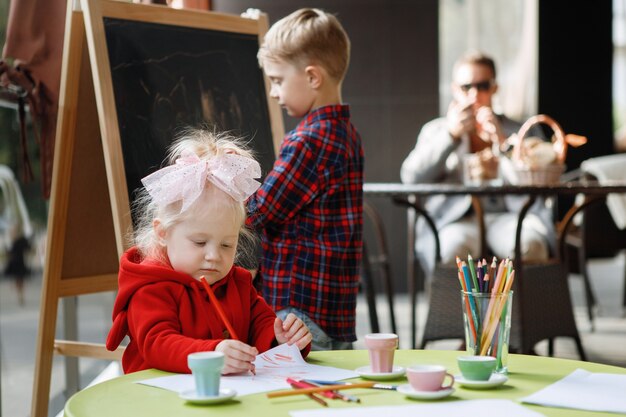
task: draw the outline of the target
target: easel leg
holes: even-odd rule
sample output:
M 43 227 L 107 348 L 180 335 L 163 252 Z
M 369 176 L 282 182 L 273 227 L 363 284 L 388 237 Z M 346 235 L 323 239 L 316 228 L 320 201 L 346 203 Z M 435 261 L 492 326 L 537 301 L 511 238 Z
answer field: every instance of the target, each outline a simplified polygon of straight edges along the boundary
M 53 353 L 53 349 L 51 348 L 54 344 L 58 303 L 58 296 L 56 288 L 52 289 L 51 280 L 45 277 L 42 292 L 40 315 L 39 321 L 40 325 L 37 341 L 37 350 L 34 379 L 31 417 L 47 417 L 48 413 L 49 395 L 52 369 Z
M 77 297 L 66 297 L 62 299 L 63 306 L 64 336 L 65 340 L 79 340 L 78 335 L 77 312 L 78 302 Z M 80 379 L 78 358 L 66 356 L 64 359 L 65 363 L 66 384 L 65 391 L 66 398 L 68 398 L 75 393 L 79 391 L 80 387 Z

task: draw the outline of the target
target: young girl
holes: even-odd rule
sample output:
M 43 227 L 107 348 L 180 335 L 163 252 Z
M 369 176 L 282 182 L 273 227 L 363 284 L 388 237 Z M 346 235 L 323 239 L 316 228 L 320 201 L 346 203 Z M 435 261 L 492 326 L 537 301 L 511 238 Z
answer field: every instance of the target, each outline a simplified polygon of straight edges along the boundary
M 281 321 L 253 288 L 251 275 L 248 271 L 234 265 L 239 236 L 246 233 L 244 201 L 260 186 L 253 178 L 260 177 L 260 166 L 234 138 L 192 129 L 172 145 L 168 157 L 170 165 L 142 179 L 145 188 L 134 208 L 139 217 L 135 235 L 135 245 L 122 256 L 119 274 L 119 291 L 113 309 L 113 324 L 107 339 L 107 349 L 115 350 L 127 334 L 131 338 L 121 361 L 125 373 L 151 368 L 180 373 L 190 373 L 186 360 L 189 353 L 201 351 L 222 351 L 225 356 L 224 374 L 255 370 L 252 362 L 257 354 L 281 343 L 296 344 L 305 356 L 310 348 L 311 334 L 303 322 L 292 315 Z M 202 276 L 206 279 L 239 340 L 231 335 L 201 280 Z

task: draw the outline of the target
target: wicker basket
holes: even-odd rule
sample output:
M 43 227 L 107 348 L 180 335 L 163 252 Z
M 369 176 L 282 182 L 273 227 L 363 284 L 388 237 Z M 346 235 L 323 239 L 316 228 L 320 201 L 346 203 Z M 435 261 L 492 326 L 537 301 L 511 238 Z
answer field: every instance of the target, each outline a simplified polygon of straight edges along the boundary
M 512 159 L 518 182 L 521 185 L 546 185 L 558 183 L 561 175 L 565 170 L 564 160 L 566 155 L 567 145 L 564 132 L 560 125 L 553 119 L 546 115 L 537 115 L 528 119 L 521 127 L 518 133 L 517 141 L 514 146 Z M 522 143 L 525 137 L 530 130 L 532 126 L 539 123 L 543 123 L 549 126 L 554 132 L 553 141 L 553 148 L 556 154 L 556 161 L 553 163 L 544 167 L 531 167 L 524 162 L 524 147 Z
M 548 185 L 558 183 L 560 182 L 560 176 L 565 172 L 565 164 L 556 164 L 556 163 L 540 169 L 536 168 L 532 169 L 528 167 L 523 166 L 515 167 L 519 185 Z

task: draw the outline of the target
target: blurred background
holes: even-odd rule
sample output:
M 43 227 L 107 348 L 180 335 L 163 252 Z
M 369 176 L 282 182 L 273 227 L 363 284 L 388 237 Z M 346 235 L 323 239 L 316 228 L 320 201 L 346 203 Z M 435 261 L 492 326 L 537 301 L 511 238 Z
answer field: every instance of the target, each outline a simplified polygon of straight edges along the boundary
M 352 39 L 352 62 L 344 85 L 344 101 L 351 105 L 353 121 L 362 135 L 366 153 L 366 182 L 399 182 L 399 166 L 412 147 L 421 125 L 445 111 L 449 98 L 451 64 L 463 50 L 476 47 L 494 56 L 499 68 L 498 106 L 509 116 L 523 120 L 536 113 L 547 113 L 560 122 L 565 131 L 587 136 L 591 143 L 570 153 L 567 169 L 576 169 L 584 159 L 626 150 L 626 0 L 573 3 L 568 1 L 510 0 L 345 0 L 340 2 L 328 0 L 214 0 L 202 3 L 217 11 L 238 14 L 253 6 L 269 14 L 270 24 L 300 7 L 318 7 L 336 14 Z M 33 374 L 49 204 L 42 167 L 41 125 L 17 93 L 0 87 L 0 267 L 3 273 L 0 282 L 0 416 L 29 416 Z M 602 310 L 593 333 L 581 313 L 576 315 L 591 360 L 626 366 L 626 354 L 612 347 L 625 346 L 626 329 L 616 294 L 621 294 L 622 276 L 623 253 L 617 258 L 596 264 L 594 271 Z M 396 316 L 406 318 L 406 225 L 404 209 L 380 198 L 370 201 L 382 213 L 392 251 L 393 276 L 398 296 Z M 110 325 L 110 314 L 114 293 L 100 293 L 69 301 L 77 305 L 80 340 L 103 342 Z M 58 356 L 54 360 L 50 415 L 57 415 L 67 398 L 64 360 Z M 106 361 L 81 360 L 79 386 L 84 387 L 109 365 Z M 14 64 L 14 54 L 7 53 L 5 42 L 9 20 L 10 0 L 0 0 L 0 40 L 7 63 Z M 359 301 L 359 336 L 368 331 L 366 306 Z M 11 257 L 24 262 L 21 274 L 5 270 Z M 576 357 L 570 346 L 557 347 L 557 355 Z M 579 279 L 572 279 L 572 288 L 578 312 Z M 59 308 L 57 332 L 62 337 L 63 308 Z M 298 122 L 284 114 L 286 131 Z M 380 305 L 381 321 L 384 327 L 386 306 Z M 423 321 L 425 314 L 422 295 L 419 321 Z M 62 21 L 54 23 L 62 35 Z M 27 21 L 12 24 L 29 26 Z

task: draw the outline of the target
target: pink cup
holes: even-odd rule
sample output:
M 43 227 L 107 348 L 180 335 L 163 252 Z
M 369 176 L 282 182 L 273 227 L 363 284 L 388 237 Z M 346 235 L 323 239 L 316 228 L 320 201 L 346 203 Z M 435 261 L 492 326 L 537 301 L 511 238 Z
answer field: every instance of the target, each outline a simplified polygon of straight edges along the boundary
M 439 365 L 415 365 L 407 368 L 406 373 L 410 384 L 413 389 L 419 391 L 437 391 L 451 388 L 454 383 L 454 376 L 446 371 L 446 367 Z M 450 376 L 450 381 L 449 385 L 443 386 L 443 383 L 446 376 Z
M 365 346 L 367 347 L 369 354 L 371 370 L 374 373 L 387 373 L 392 372 L 393 367 L 394 353 L 398 345 L 398 337 L 396 334 L 388 333 L 374 333 L 365 335 Z

